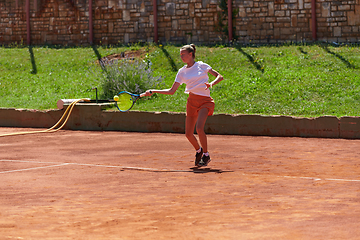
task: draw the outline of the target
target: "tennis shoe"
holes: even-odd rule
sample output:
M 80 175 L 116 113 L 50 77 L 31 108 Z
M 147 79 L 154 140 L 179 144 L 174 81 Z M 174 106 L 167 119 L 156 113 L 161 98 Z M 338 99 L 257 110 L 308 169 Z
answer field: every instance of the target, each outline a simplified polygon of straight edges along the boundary
M 195 166 L 202 166 L 200 165 L 199 164 L 203 155 L 203 150 L 202 147 L 199 153 L 197 152 L 196 151 L 195 160 Z
M 201 160 L 199 164 L 201 166 L 206 166 L 211 162 L 210 155 L 207 156 L 203 155 Z

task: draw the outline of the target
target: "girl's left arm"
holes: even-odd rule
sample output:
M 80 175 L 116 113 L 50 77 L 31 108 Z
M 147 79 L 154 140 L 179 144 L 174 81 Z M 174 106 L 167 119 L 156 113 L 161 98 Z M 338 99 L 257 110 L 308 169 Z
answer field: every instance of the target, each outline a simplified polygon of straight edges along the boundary
M 210 83 L 206 82 L 208 83 L 205 83 L 206 87 L 206 89 L 213 87 L 212 86 L 217 84 L 223 80 L 223 76 L 215 70 L 211 69 L 210 68 L 209 73 L 212 75 L 216 77 L 215 80 Z

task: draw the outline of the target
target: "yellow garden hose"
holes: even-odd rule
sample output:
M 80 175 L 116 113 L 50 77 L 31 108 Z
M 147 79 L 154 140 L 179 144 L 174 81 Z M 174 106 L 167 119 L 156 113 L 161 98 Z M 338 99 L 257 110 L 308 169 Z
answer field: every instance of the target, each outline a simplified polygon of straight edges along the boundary
M 69 105 L 64 113 L 60 119 L 55 125 L 48 129 L 39 131 L 26 132 L 22 132 L 5 134 L 0 135 L 0 137 L 10 136 L 21 135 L 29 134 L 42 133 L 54 132 L 58 131 L 64 127 L 68 120 L 75 105 L 81 101 L 86 101 L 90 99 L 78 99 L 69 104 Z M 58 127 L 65 117 L 66 115 L 66 118 L 62 125 L 59 127 Z

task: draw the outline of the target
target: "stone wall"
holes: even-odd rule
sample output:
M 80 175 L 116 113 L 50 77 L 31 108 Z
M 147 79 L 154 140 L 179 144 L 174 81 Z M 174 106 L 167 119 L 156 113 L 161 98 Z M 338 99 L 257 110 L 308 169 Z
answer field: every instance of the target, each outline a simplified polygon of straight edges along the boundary
M 303 41 L 312 41 L 312 13 L 311 0 L 233 0 L 234 17 L 234 36 L 242 43 L 280 43 L 290 41 L 298 42 Z M 157 0 L 158 22 L 158 38 L 160 42 L 183 43 L 219 43 L 228 41 L 227 34 L 218 30 L 221 9 L 219 6 L 220 0 Z M 30 0 L 31 44 L 36 45 L 49 44 L 72 45 L 83 45 L 89 43 L 89 17 L 88 0 Z M 93 35 L 95 44 L 110 44 L 140 42 L 152 42 L 154 38 L 153 0 L 95 0 L 93 4 Z M 360 0 L 342 1 L 316 0 L 317 39 L 321 41 L 338 42 L 360 42 Z M 26 0 L 0 0 L 0 44 L 5 44 L 27 42 L 27 34 L 25 4 Z M 225 19 L 224 24 L 228 24 Z
M 235 115 L 220 114 L 209 117 L 205 125 L 205 131 L 209 134 L 223 134 L 240 135 L 263 136 L 294 137 L 342 138 L 349 139 L 360 139 L 360 117 L 345 117 L 339 118 L 332 116 L 327 116 L 315 118 L 302 118 L 286 116 Z M 80 103 L 75 106 L 64 128 L 64 129 L 79 130 L 118 131 L 155 132 L 180 133 L 185 133 L 185 113 L 153 112 L 144 112 L 132 111 L 124 113 L 117 111 L 105 111 L 107 105 L 88 103 Z M 65 112 L 66 107 L 62 110 L 55 110 L 41 111 L 18 109 L 8 109 L 0 108 L 0 126 L 3 127 L 49 128 L 55 125 Z

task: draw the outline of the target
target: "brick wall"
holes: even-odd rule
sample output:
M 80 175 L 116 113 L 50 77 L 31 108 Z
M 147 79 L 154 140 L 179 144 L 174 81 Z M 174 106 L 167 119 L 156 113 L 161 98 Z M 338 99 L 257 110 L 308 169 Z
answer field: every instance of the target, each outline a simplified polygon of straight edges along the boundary
M 318 15 L 318 35 L 320 39 L 324 38 L 330 41 L 347 42 L 345 41 L 354 42 L 360 42 L 360 0 L 346 1 L 326 1 L 322 0 L 318 4 L 319 9 L 317 14 Z
M 312 41 L 311 6 L 311 0 L 233 0 L 234 18 L 234 34 L 241 43 L 253 42 L 258 43 L 276 43 L 290 41 Z M 182 43 L 191 42 L 213 43 L 227 41 L 227 35 L 218 31 L 217 26 L 219 22 L 220 0 L 157 0 L 158 22 L 158 39 L 162 42 Z M 35 45 L 46 44 L 81 45 L 89 43 L 89 17 L 88 0 L 30 0 L 31 43 Z M 154 41 L 153 0 L 93 0 L 93 28 L 94 44 L 109 44 Z M 360 0 L 342 1 L 316 0 L 317 34 L 318 40 L 334 42 L 360 42 Z M 0 44 L 27 42 L 27 34 L 25 4 L 26 0 L 0 0 Z

